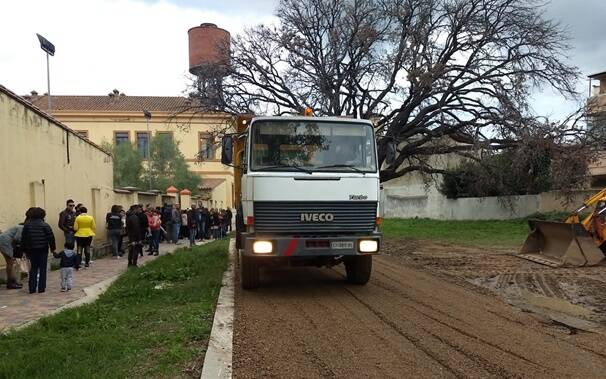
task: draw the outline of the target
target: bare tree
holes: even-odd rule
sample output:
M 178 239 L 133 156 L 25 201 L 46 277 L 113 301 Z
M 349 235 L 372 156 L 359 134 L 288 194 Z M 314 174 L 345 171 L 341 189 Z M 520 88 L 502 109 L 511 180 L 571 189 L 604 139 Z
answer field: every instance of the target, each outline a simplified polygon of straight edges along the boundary
M 588 143 L 588 129 L 573 119 L 560 123 L 547 122 L 532 115 L 528 107 L 529 94 L 536 88 L 551 87 L 567 98 L 574 98 L 578 69 L 566 63 L 567 37 L 563 27 L 545 18 L 543 4 L 534 0 L 281 0 L 276 12 L 279 25 L 259 25 L 248 29 L 232 40 L 230 70 L 223 84 L 222 109 L 233 113 L 282 114 L 301 111 L 309 106 L 319 115 L 359 117 L 375 121 L 379 144 L 379 159 L 384 162 L 389 143 L 398 147 L 395 162 L 389 166 L 382 164 L 382 180 L 389 180 L 413 171 L 441 174 L 442 169 L 430 166 L 429 155 L 457 154 L 478 160 L 477 150 L 498 150 L 519 147 L 529 135 L 544 133 L 553 141 Z

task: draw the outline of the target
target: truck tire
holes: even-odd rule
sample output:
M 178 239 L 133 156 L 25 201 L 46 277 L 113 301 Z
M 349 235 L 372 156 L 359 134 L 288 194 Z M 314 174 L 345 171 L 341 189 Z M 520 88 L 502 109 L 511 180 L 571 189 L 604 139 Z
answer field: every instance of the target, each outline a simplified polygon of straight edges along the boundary
M 372 255 L 359 255 L 357 256 L 346 257 L 345 262 L 346 273 L 348 282 L 354 284 L 361 285 L 365 285 L 369 280 L 371 275 L 372 267 Z
M 241 254 L 240 257 L 240 277 L 241 285 L 243 289 L 255 289 L 259 287 L 260 282 L 259 267 L 258 260 L 254 258 Z

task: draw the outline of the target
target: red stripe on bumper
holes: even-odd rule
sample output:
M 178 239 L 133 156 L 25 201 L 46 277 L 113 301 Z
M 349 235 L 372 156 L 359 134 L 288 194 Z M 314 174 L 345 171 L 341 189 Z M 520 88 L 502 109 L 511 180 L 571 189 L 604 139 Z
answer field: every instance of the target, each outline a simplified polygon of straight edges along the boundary
M 291 239 L 286 249 L 282 255 L 285 256 L 292 256 L 297 247 L 298 241 L 297 239 Z

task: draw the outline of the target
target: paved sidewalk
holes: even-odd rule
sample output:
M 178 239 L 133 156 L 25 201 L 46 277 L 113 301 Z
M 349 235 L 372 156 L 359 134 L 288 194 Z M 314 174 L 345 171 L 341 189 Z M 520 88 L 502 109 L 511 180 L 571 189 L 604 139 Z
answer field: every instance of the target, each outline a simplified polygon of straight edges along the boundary
M 68 292 L 60 292 L 60 286 L 59 271 L 48 271 L 47 276 L 47 283 L 46 292 L 41 294 L 28 294 L 27 278 L 23 279 L 24 288 L 17 290 L 7 290 L 4 285 L 0 287 L 0 333 L 23 324 L 40 318 L 68 304 L 86 297 L 84 289 L 104 281 L 127 270 L 127 259 L 125 255 L 120 259 L 107 257 L 93 261 L 89 268 L 74 271 L 74 288 Z M 182 241 L 180 245 L 166 244 L 160 244 L 160 256 L 178 248 L 187 247 L 188 243 Z M 156 256 L 149 256 L 145 252 L 143 257 L 139 257 L 138 264 L 142 265 L 156 258 Z

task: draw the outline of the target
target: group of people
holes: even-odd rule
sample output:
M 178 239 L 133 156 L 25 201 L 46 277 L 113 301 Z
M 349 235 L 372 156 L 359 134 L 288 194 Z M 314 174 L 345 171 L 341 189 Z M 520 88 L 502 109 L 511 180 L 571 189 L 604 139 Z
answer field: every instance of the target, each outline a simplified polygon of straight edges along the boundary
M 49 250 L 59 261 L 61 284 L 61 291 L 70 291 L 73 286 L 73 271 L 89 267 L 92 262 L 91 245 L 96 233 L 96 221 L 83 204 L 77 204 L 71 199 L 66 201 L 66 207 L 59 215 L 58 227 L 64 234 L 65 243 L 63 249 L 57 253 L 55 237 L 51 228 L 45 221 L 46 211 L 38 206 L 27 209 L 25 221 L 0 233 L 0 252 L 6 261 L 7 289 L 22 289 L 21 277 L 22 258 L 26 257 L 29 262 L 28 279 L 29 293 L 44 293 L 46 288 L 46 276 Z M 162 207 L 145 207 L 141 204 L 134 204 L 126 212 L 121 205 L 113 205 L 105 217 L 108 238 L 111 244 L 112 256 L 118 260 L 123 254 L 123 242 L 126 236 L 128 243 L 128 267 L 137 267 L 138 257 L 143 256 L 146 245 L 148 255 L 158 255 L 161 240 L 177 244 L 181 238 L 189 239 L 190 246 L 194 246 L 196 240 L 224 238 L 231 229 L 233 215 L 230 209 L 208 209 L 194 205 L 186 210 L 181 210 L 179 204 L 166 204 Z
M 29 262 L 28 288 L 30 294 L 36 293 L 44 293 L 46 289 L 46 276 L 48 261 L 48 255 L 49 249 L 54 257 L 60 259 L 61 291 L 70 291 L 73 285 L 73 270 L 81 268 L 82 256 L 84 256 L 85 267 L 89 267 L 91 260 L 90 248 L 96 227 L 94 218 L 87 214 L 88 210 L 81 204 L 75 205 L 74 200 L 67 200 L 66 210 L 62 211 L 59 218 L 59 228 L 65 233 L 65 242 L 63 251 L 57 252 L 55 237 L 50 226 L 45 221 L 46 211 L 39 207 L 33 207 L 28 209 L 25 214 L 25 221 L 7 230 L 0 234 L 0 250 L 6 262 L 7 280 L 7 289 L 18 289 L 24 287 L 21 283 L 21 266 L 20 259 L 26 256 Z M 77 242 L 78 249 L 74 250 Z
M 179 239 L 184 238 L 188 239 L 191 246 L 195 245 L 196 240 L 201 241 L 205 239 L 217 239 L 224 238 L 231 229 L 233 215 L 230 207 L 224 210 L 220 209 L 200 207 L 193 205 L 188 210 L 181 210 L 179 204 L 165 204 L 161 209 L 161 216 L 162 228 L 167 231 L 167 241 L 177 244 L 179 243 Z

